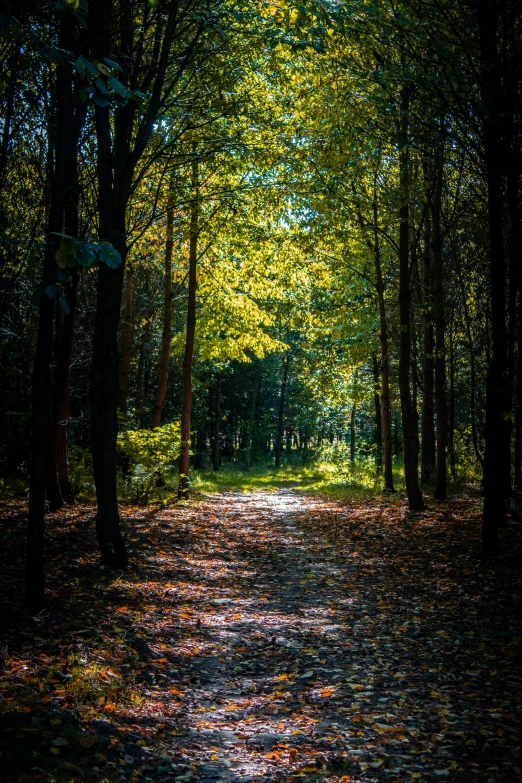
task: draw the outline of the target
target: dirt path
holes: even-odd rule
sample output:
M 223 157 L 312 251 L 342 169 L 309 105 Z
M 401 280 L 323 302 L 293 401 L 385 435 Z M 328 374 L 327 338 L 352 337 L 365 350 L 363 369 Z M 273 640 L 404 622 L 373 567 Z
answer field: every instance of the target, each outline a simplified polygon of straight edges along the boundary
M 469 498 L 454 502 L 449 513 L 434 510 L 408 517 L 399 501 L 387 507 L 374 503 L 346 505 L 305 498 L 289 489 L 276 492 L 230 493 L 152 514 L 130 512 L 126 524 L 135 551 L 130 576 L 106 582 L 93 557 L 80 557 L 79 587 L 68 596 L 55 595 L 61 614 L 40 619 L 35 649 L 27 652 L 30 692 L 40 697 L 40 706 L 27 702 L 44 729 L 43 707 L 63 722 L 46 738 L 51 749 L 71 713 L 80 717 L 78 752 L 66 753 L 75 741 L 69 733 L 66 746 L 55 745 L 55 763 L 79 781 L 289 781 L 293 779 L 339 781 L 483 781 L 487 783 L 522 780 L 520 602 L 520 536 L 516 529 L 506 534 L 505 545 L 513 551 L 497 564 L 482 566 L 476 562 L 478 510 Z M 58 678 L 48 660 L 66 662 Z M 64 520 L 56 535 L 70 533 L 71 521 Z M 71 570 L 56 574 L 56 579 L 71 579 Z M 23 628 L 18 642 L 21 657 L 25 632 Z M 75 521 L 80 550 L 83 532 Z

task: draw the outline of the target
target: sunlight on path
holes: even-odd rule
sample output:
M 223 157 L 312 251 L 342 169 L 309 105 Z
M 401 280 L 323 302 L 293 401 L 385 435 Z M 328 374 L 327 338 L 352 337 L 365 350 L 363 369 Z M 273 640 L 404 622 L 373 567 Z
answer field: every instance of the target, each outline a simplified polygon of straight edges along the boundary
M 475 690 L 475 680 L 471 685 L 472 725 L 470 729 L 469 679 L 479 675 L 465 633 L 484 633 L 483 643 L 494 644 L 472 613 L 453 616 L 449 610 L 439 617 L 433 597 L 459 589 L 457 583 L 431 563 L 435 552 L 405 550 L 400 527 L 380 516 L 378 508 L 351 510 L 334 502 L 305 498 L 287 489 L 274 492 L 230 493 L 209 496 L 200 504 L 162 511 L 157 520 L 178 531 L 175 568 L 166 587 L 166 605 L 156 606 L 157 620 L 149 646 L 171 662 L 170 672 L 157 675 L 148 694 L 158 700 L 158 709 L 180 721 L 163 759 L 176 780 L 239 781 L 341 780 L 368 781 L 445 780 L 496 781 L 517 779 L 516 761 L 502 762 L 503 742 L 483 727 L 493 707 L 492 696 Z M 149 560 L 164 569 L 167 550 Z M 481 723 L 485 736 L 479 744 L 475 738 L 475 722 Z

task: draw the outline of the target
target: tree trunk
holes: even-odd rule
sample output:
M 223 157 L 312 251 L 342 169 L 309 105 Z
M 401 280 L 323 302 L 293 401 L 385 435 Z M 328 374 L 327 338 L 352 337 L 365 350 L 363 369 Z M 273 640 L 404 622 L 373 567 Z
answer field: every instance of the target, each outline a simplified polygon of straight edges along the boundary
M 504 451 L 506 422 L 507 360 L 507 341 L 505 311 L 505 278 L 506 266 L 503 233 L 503 218 L 502 211 L 504 162 L 502 152 L 502 89 L 501 72 L 497 48 L 498 11 L 493 0 L 480 0 L 478 7 L 478 19 L 480 31 L 480 49 L 481 61 L 480 84 L 483 107 L 483 136 L 485 171 L 488 197 L 489 258 L 491 293 L 492 354 L 487 378 L 484 471 L 484 505 L 482 527 L 482 556 L 490 556 L 498 551 L 498 527 L 506 524 L 505 493 L 505 458 Z
M 435 355 L 434 368 L 436 423 L 436 481 L 434 491 L 434 497 L 441 502 L 446 499 L 447 489 L 447 474 L 446 451 L 447 427 L 446 382 L 445 334 L 443 270 L 442 263 L 441 218 L 442 184 L 443 172 L 443 152 L 441 140 L 436 162 L 434 190 L 432 203 L 433 249 L 433 288 L 435 331 Z M 441 122 L 441 136 L 443 130 Z
M 212 453 L 213 461 L 213 471 L 220 471 L 220 435 L 221 413 L 221 371 L 217 376 L 214 393 L 214 422 L 213 445 Z
M 169 367 L 171 344 L 172 304 L 173 297 L 172 286 L 172 279 L 173 233 L 174 214 L 172 192 L 171 188 L 166 218 L 167 223 L 166 232 L 164 287 L 164 302 L 163 325 L 160 361 L 159 368 L 158 388 L 152 418 L 152 428 L 160 426 L 163 407 L 166 395 Z
M 60 327 L 56 332 L 55 355 L 55 367 L 52 408 L 52 413 L 55 423 L 56 465 L 59 487 L 62 499 L 66 504 L 72 504 L 76 501 L 69 476 L 68 451 L 70 408 L 70 369 L 73 345 L 79 278 L 79 269 L 77 264 L 71 271 L 71 277 L 66 292 L 68 311 L 60 315 Z M 79 239 L 80 226 L 79 221 L 80 188 L 78 172 L 78 159 L 77 150 L 86 115 L 86 104 L 80 104 L 76 109 L 74 125 L 74 142 L 67 151 L 66 182 L 66 197 L 64 209 L 64 233 Z
M 428 207 L 425 217 L 423 267 L 423 325 L 424 329 L 423 340 L 423 369 L 422 384 L 423 388 L 422 409 L 422 423 L 421 438 L 422 446 L 421 469 L 421 481 L 423 485 L 428 485 L 435 466 L 434 396 L 434 331 L 433 327 L 432 268 L 431 260 L 432 252 L 431 221 Z M 432 185 L 429 173 L 429 163 L 425 161 L 426 198 L 430 201 L 432 197 L 431 190 Z
M 470 371 L 470 411 L 472 442 L 475 454 L 478 462 L 482 470 L 484 469 L 484 463 L 483 456 L 480 450 L 478 436 L 476 418 L 476 380 L 475 353 L 471 328 L 471 322 L 468 307 L 465 288 L 457 255 L 454 251 L 454 259 L 457 269 L 457 273 L 461 291 L 465 327 L 469 353 Z
M 281 455 L 284 430 L 285 397 L 288 378 L 288 373 L 290 358 L 291 357 L 287 354 L 284 359 L 283 364 L 283 377 L 281 382 L 281 386 L 279 404 L 278 423 L 275 450 L 275 466 L 280 468 L 281 460 Z
M 117 491 L 117 455 L 116 446 L 118 427 L 117 415 L 119 392 L 119 370 L 118 329 L 126 254 L 125 231 L 125 209 L 120 205 L 119 214 L 115 215 L 112 188 L 112 173 L 110 163 L 110 118 L 108 108 L 95 107 L 98 142 L 98 166 L 100 233 L 102 238 L 109 241 L 120 253 L 122 261 L 118 267 L 112 268 L 103 263 L 99 265 L 97 283 L 97 299 L 91 371 L 92 452 L 97 501 L 96 531 L 104 565 L 117 568 L 125 568 L 127 564 L 125 547 L 120 530 Z
M 382 473 L 382 463 L 383 435 L 382 428 L 381 405 L 380 393 L 379 370 L 378 358 L 375 354 L 372 358 L 372 364 L 374 384 L 375 425 L 374 434 L 375 454 L 376 472 L 378 475 Z
M 250 405 L 250 412 L 247 431 L 246 449 L 245 456 L 245 467 L 248 472 L 251 468 L 251 457 L 253 433 L 255 421 L 256 405 L 259 389 L 259 370 L 256 376 L 256 382 L 252 390 Z
M 97 291 L 90 387 L 93 469 L 97 500 L 96 531 L 103 564 L 108 567 L 127 568 L 127 556 L 120 528 L 117 492 L 117 449 L 119 386 L 119 368 L 118 333 L 126 256 L 126 207 L 131 188 L 132 170 L 127 161 L 132 123 L 126 121 L 126 107 L 119 109 L 112 123 L 110 106 L 95 105 L 94 112 L 97 147 L 98 214 L 100 239 L 109 242 L 120 253 L 121 261 L 114 269 L 100 262 L 97 278 Z M 91 54 L 100 59 L 112 55 L 111 22 L 113 1 L 98 0 L 89 4 L 89 28 L 93 45 Z
M 61 509 L 64 503 L 58 479 L 57 462 L 57 436 L 59 424 L 58 413 L 55 402 L 55 394 L 57 378 L 57 349 L 62 339 L 63 327 L 63 310 L 59 306 L 55 311 L 54 326 L 54 335 L 55 333 L 53 356 L 50 363 L 51 383 L 51 399 L 48 431 L 47 454 L 46 483 L 46 495 L 50 510 L 55 511 Z
M 142 426 L 143 416 L 144 401 L 145 391 L 145 377 L 148 371 L 147 364 L 148 357 L 147 350 L 150 333 L 150 319 L 147 313 L 147 317 L 141 333 L 139 341 L 138 362 L 136 376 L 136 387 L 135 410 L 135 415 L 138 426 Z
M 190 227 L 189 270 L 186 339 L 183 366 L 183 402 L 181 424 L 181 449 L 179 463 L 179 477 L 178 498 L 187 499 L 190 493 L 189 464 L 190 437 L 192 402 L 192 370 L 196 321 L 197 256 L 198 234 L 199 191 L 198 172 L 198 162 L 195 158 L 192 164 L 192 193 Z M 194 156 L 196 151 L 194 144 L 193 149 Z
M 401 93 L 399 145 L 400 194 L 399 266 L 400 351 L 399 360 L 399 384 L 402 420 L 404 472 L 409 508 L 413 510 L 422 510 L 424 505 L 418 479 L 418 443 L 415 425 L 415 412 L 413 408 L 410 384 L 411 354 L 410 299 L 409 231 L 409 117 L 409 86 L 403 86 Z
M 450 463 L 450 472 L 452 480 L 456 480 L 456 460 L 454 436 L 455 430 L 455 375 L 453 320 L 450 325 L 449 336 L 450 392 L 449 421 L 448 424 L 448 440 Z
M 55 235 L 62 232 L 65 199 L 67 150 L 73 142 L 74 128 L 73 124 L 74 112 L 72 89 L 72 66 L 68 61 L 57 66 L 56 92 L 57 137 L 55 166 L 52 188 L 42 278 L 42 290 L 39 307 L 38 335 L 33 369 L 32 388 L 32 429 L 30 482 L 26 561 L 26 596 L 29 609 L 34 613 L 43 607 L 45 590 L 43 557 L 44 550 L 46 469 L 48 453 L 49 416 L 51 387 L 50 366 L 53 338 L 54 292 L 57 270 L 55 255 L 60 239 Z M 72 14 L 65 12 L 59 32 L 59 45 L 66 50 L 73 50 L 73 26 Z
M 385 489 L 389 492 L 395 492 L 393 481 L 392 456 L 392 419 L 389 382 L 389 350 L 388 333 L 381 260 L 380 244 L 378 228 L 378 210 L 376 178 L 374 184 L 373 210 L 374 216 L 374 262 L 379 311 L 380 366 L 381 378 L 381 396 L 383 441 L 384 475 Z
M 521 426 L 522 412 L 522 364 L 521 357 L 522 335 L 522 235 L 519 196 L 520 174 L 520 152 L 518 143 L 519 139 L 513 127 L 512 120 L 510 139 L 510 161 L 507 174 L 507 200 L 509 216 L 510 292 L 510 321 L 509 354 L 508 358 L 511 394 L 516 371 L 516 400 L 514 470 L 513 483 L 519 490 L 522 486 L 522 430 Z M 517 348 L 516 363 L 514 350 L 516 337 L 518 344 Z M 518 313 L 517 308 L 517 291 L 518 293 Z
M 122 414 L 127 415 L 128 409 L 128 398 L 132 343 L 133 325 L 133 267 L 129 261 L 125 274 L 125 286 L 124 313 L 122 326 L 121 357 L 119 381 L 119 408 Z
M 198 427 L 196 435 L 196 452 L 194 460 L 194 466 L 196 469 L 200 469 L 204 467 L 204 459 L 206 448 L 206 437 L 205 426 L 202 421 Z
M 350 419 L 350 462 L 353 464 L 355 460 L 355 428 L 356 406 L 356 402 L 353 402 L 351 410 Z

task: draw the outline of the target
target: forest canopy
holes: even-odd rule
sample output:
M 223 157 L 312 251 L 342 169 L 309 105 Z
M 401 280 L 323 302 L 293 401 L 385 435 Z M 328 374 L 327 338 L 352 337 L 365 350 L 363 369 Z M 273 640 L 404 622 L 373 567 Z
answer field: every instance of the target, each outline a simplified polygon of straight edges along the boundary
M 28 492 L 27 601 L 33 611 L 43 607 L 45 516 L 78 500 L 96 502 L 96 533 L 104 566 L 124 570 L 128 557 L 120 526 L 120 505 L 130 499 L 145 505 L 174 471 L 180 500 L 190 497 L 193 472 L 232 466 L 248 472 L 254 465 L 297 466 L 323 460 L 346 466 L 362 465 L 376 477 L 377 491 L 405 491 L 409 510 L 422 511 L 426 493 L 444 503 L 450 486 L 465 481 L 483 489 L 482 554 L 494 555 L 508 514 L 517 514 L 512 492 L 522 486 L 522 371 L 519 349 L 522 327 L 522 239 L 520 213 L 522 36 L 520 6 L 515 0 L 410 0 L 406 2 L 305 0 L 302 4 L 225 0 L 69 0 L 41 4 L 5 2 L 0 19 L 0 432 L 0 488 L 7 499 Z

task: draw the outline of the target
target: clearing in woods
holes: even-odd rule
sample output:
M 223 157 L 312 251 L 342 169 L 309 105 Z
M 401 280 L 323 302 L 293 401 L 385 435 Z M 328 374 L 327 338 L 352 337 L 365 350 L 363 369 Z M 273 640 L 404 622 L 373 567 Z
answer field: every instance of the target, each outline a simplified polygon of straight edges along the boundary
M 22 616 L 20 574 L 22 508 L 7 519 L 3 569 L 5 654 L 1 720 L 2 780 L 109 781 L 293 781 L 510 781 L 521 779 L 521 631 L 520 524 L 503 531 L 503 560 L 479 563 L 479 499 L 465 496 L 415 515 L 407 512 L 399 498 L 352 503 L 328 501 L 285 489 L 273 492 L 224 493 L 160 510 L 127 509 L 124 530 L 132 548 L 130 572 L 117 577 L 105 575 L 94 554 L 93 508 L 54 514 L 49 521 L 49 609 L 35 619 Z

